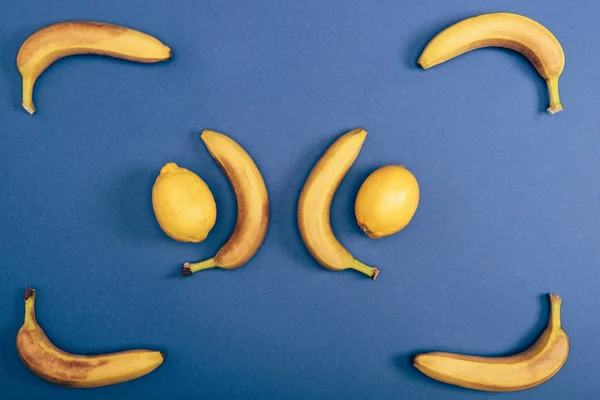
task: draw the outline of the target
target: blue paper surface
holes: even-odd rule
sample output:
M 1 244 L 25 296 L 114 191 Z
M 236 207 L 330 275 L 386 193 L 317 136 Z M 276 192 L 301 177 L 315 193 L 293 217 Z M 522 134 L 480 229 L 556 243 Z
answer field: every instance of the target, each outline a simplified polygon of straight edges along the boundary
M 600 344 L 598 311 L 600 186 L 600 99 L 599 2 L 529 1 L 338 0 L 200 1 L 1 1 L 0 8 L 0 395 L 3 400 L 37 396 L 60 399 L 378 399 L 597 399 Z M 548 312 L 547 292 L 557 292 L 563 299 L 563 326 L 571 340 L 571 352 L 564 368 L 549 382 L 523 393 L 495 395 L 454 387 L 431 380 L 412 367 L 410 358 L 417 352 L 440 350 L 482 355 L 506 355 L 526 349 L 544 329 Z M 415 63 L 426 43 L 441 29 L 464 18 L 494 10 L 524 14 L 546 25 L 562 43 L 568 62 L 559 84 L 565 111 L 550 117 L 545 84 L 525 58 L 509 50 L 481 49 L 424 72 Z M 93 56 L 70 57 L 56 62 L 37 81 L 34 97 L 38 112 L 32 117 L 20 107 L 21 79 L 15 65 L 16 52 L 27 36 L 43 26 L 65 20 L 95 20 L 124 25 L 152 34 L 173 48 L 173 61 L 149 65 Z M 93 390 L 64 389 L 39 380 L 20 363 L 13 341 L 23 319 L 23 291 L 30 285 L 38 289 L 38 319 L 51 340 L 69 352 L 89 354 L 143 347 L 167 351 L 168 358 L 162 367 L 140 380 Z M 209 270 L 184 279 L 178 275 L 182 262 L 210 258 L 230 235 L 236 219 L 235 197 L 229 183 L 200 140 L 199 133 L 204 128 L 225 132 L 246 148 L 263 173 L 271 197 L 271 225 L 263 248 L 249 264 L 235 271 Z M 382 270 L 375 282 L 355 272 L 331 272 L 319 266 L 304 248 L 296 226 L 296 201 L 311 167 L 338 135 L 361 125 L 370 132 L 361 153 L 339 189 L 332 206 L 333 230 L 357 258 Z M 161 167 L 170 160 L 199 174 L 212 189 L 218 208 L 217 223 L 205 243 L 183 245 L 168 238 L 156 223 L 151 206 L 151 187 Z M 372 170 L 386 164 L 404 164 L 419 180 L 422 200 L 412 223 L 399 234 L 375 241 L 362 234 L 353 217 L 354 200 L 360 184 Z

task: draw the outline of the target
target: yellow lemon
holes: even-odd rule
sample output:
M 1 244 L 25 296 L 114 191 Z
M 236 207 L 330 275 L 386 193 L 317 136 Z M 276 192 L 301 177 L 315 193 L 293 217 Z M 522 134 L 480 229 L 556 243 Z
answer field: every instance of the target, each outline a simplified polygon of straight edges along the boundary
M 183 242 L 202 242 L 206 237 L 216 222 L 216 205 L 213 195 L 206 183 L 197 175 L 187 169 L 178 167 L 175 163 L 171 162 L 163 166 L 152 190 L 152 201 L 155 215 L 159 224 L 165 233 L 175 240 Z
M 402 165 L 388 165 L 380 168 L 370 174 L 359 189 L 355 205 L 355 213 L 357 221 L 362 230 L 371 238 L 379 238 L 393 234 L 403 229 L 410 222 L 416 211 L 419 201 L 419 185 L 413 174 Z

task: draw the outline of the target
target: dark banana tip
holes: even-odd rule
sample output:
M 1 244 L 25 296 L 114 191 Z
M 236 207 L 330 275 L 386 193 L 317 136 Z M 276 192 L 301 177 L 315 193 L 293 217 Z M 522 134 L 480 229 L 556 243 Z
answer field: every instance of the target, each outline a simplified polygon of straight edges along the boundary
M 375 268 L 371 277 L 372 280 L 376 280 L 380 272 L 379 269 Z
M 181 275 L 184 276 L 188 276 L 192 275 L 192 272 L 190 266 L 189 268 L 189 263 L 185 263 L 181 269 Z
M 167 355 L 167 353 L 163 351 L 160 351 L 160 353 L 163 359 L 163 363 L 166 359 Z
M 24 299 L 27 300 L 35 295 L 36 292 L 35 289 L 31 288 L 26 289 L 24 296 Z

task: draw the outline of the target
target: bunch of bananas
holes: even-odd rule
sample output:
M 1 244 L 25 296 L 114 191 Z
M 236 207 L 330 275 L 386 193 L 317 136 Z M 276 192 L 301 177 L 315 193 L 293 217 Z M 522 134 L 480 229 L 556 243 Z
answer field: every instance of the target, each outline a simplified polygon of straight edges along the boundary
M 550 293 L 551 311 L 547 328 L 531 348 L 514 356 L 491 358 L 437 352 L 417 355 L 413 365 L 427 375 L 440 381 L 468 388 L 489 391 L 517 391 L 537 386 L 554 376 L 567 360 L 570 341 L 560 325 L 561 298 Z M 548 112 L 552 114 L 563 110 L 558 91 L 558 80 L 564 68 L 565 58 L 561 45 L 551 32 L 539 23 L 523 16 L 509 13 L 492 13 L 466 19 L 446 28 L 430 41 L 417 61 L 424 70 L 478 48 L 493 46 L 515 50 L 526 56 L 547 83 L 550 101 Z M 146 63 L 160 62 L 172 58 L 171 49 L 154 37 L 125 27 L 97 22 L 73 21 L 48 26 L 32 34 L 22 45 L 17 56 L 17 66 L 23 82 L 22 105 L 30 114 L 34 113 L 33 91 L 36 80 L 52 63 L 63 57 L 79 54 L 97 54 Z M 87 388 L 124 382 L 150 373 L 164 362 L 166 353 L 149 350 L 132 350 L 111 354 L 88 356 L 70 354 L 55 347 L 38 324 L 35 315 L 35 289 L 25 291 L 25 321 L 17 335 L 17 351 L 24 364 L 34 373 L 45 380 L 65 386 Z M 326 151 L 313 168 L 301 192 L 298 203 L 297 220 L 303 242 L 316 261 L 330 271 L 354 269 L 376 280 L 380 270 L 358 261 L 337 239 L 330 225 L 330 209 L 336 190 L 359 154 L 367 135 L 366 129 L 357 128 L 339 137 Z M 210 153 L 226 175 L 234 189 L 238 207 L 237 221 L 231 237 L 211 259 L 182 265 L 181 274 L 187 276 L 209 268 L 235 269 L 247 263 L 259 250 L 265 238 L 269 223 L 269 197 L 263 177 L 254 161 L 241 145 L 226 135 L 206 129 L 200 136 Z M 163 167 L 153 189 L 153 205 L 159 225 L 171 238 L 182 241 L 199 242 L 207 237 L 216 220 L 216 204 L 208 186 L 193 172 L 170 163 Z M 367 178 L 358 194 L 355 207 L 357 222 L 369 237 L 377 238 L 398 232 L 410 222 L 418 207 L 419 187 L 415 177 L 404 166 L 384 166 Z

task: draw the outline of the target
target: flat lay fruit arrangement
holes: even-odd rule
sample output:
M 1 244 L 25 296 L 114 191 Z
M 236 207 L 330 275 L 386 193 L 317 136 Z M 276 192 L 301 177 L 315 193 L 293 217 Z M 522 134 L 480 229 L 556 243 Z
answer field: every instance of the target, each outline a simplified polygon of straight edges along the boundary
M 469 222 L 431 207 L 432 199 L 456 197 L 459 190 L 429 184 L 428 172 L 399 150 L 396 157 L 385 156 L 365 169 L 359 166 L 361 154 L 369 153 L 372 159 L 387 146 L 377 127 L 358 122 L 334 133 L 326 126 L 319 135 L 325 142 L 294 137 L 294 143 L 306 142 L 311 154 L 302 156 L 302 165 L 277 165 L 286 175 L 275 181 L 267 158 L 281 146 L 288 146 L 285 129 L 277 139 L 249 135 L 241 128 L 221 129 L 224 121 L 201 120 L 193 133 L 164 132 L 165 142 L 195 150 L 193 155 L 156 160 L 151 167 L 152 181 L 128 188 L 147 208 L 141 223 L 160 231 L 160 243 L 182 249 L 180 257 L 157 258 L 151 267 L 146 262 L 122 268 L 123 279 L 133 279 L 131 290 L 143 285 L 135 276 L 153 277 L 155 295 L 162 298 L 160 279 L 168 274 L 169 285 L 179 285 L 186 299 L 180 308 L 198 313 L 198 319 L 210 319 L 212 307 L 228 305 L 232 297 L 219 297 L 210 287 L 219 279 L 226 279 L 232 290 L 249 290 L 238 282 L 260 265 L 271 268 L 292 268 L 280 260 L 271 264 L 268 249 L 279 246 L 293 258 L 306 251 L 302 263 L 318 276 L 307 285 L 321 286 L 319 279 L 332 279 L 336 287 L 327 297 L 350 322 L 347 331 L 360 322 L 355 308 L 367 303 L 376 314 L 377 303 L 370 293 L 377 292 L 397 306 L 398 315 L 385 315 L 385 328 L 369 318 L 369 337 L 360 336 L 361 345 L 378 342 L 382 330 L 400 324 L 412 304 L 404 304 L 396 297 L 404 288 L 385 283 L 393 271 L 407 277 L 401 284 L 424 288 L 420 297 L 427 298 L 433 286 L 412 279 L 423 264 L 402 262 L 401 241 L 415 240 L 413 226 L 427 220 L 431 228 L 439 218 L 452 218 L 459 232 Z M 561 311 L 563 297 L 569 307 L 562 316 L 570 318 L 576 314 L 570 298 L 560 292 L 561 287 L 547 287 L 541 298 L 540 323 L 546 328 L 536 337 L 528 336 L 518 351 L 487 353 L 465 339 L 464 347 L 434 349 L 397 337 L 409 351 L 397 357 L 392 348 L 389 355 L 424 385 L 437 383 L 440 393 L 453 387 L 486 392 L 520 392 L 554 381 L 558 386 L 570 384 L 561 380 L 561 369 L 569 366 L 569 350 L 585 346 L 570 329 L 569 318 L 563 331 Z M 31 373 L 47 382 L 61 387 L 89 389 L 114 385 L 156 375 L 170 363 L 180 363 L 181 355 L 204 351 L 211 345 L 181 341 L 181 347 L 143 344 L 118 347 L 108 352 L 91 340 L 82 349 L 55 335 L 52 315 L 59 314 L 50 287 L 39 287 L 34 279 L 17 289 L 23 293 L 24 315 L 22 326 L 11 326 L 11 349 Z M 2 55 L 15 61 L 21 80 L 20 104 L 24 122 L 37 119 L 44 125 L 45 110 L 60 93 L 37 95 L 42 77 L 65 66 L 58 61 L 69 56 L 91 55 L 89 64 L 108 58 L 161 66 L 161 75 L 176 67 L 180 54 L 185 63 L 186 45 L 161 38 L 161 32 L 146 32 L 138 22 L 135 29 L 112 21 L 66 19 L 35 28 L 22 37 L 18 53 Z M 412 55 L 411 69 L 419 70 L 418 82 L 445 75 L 449 63 L 481 48 L 504 48 L 523 55 L 545 89 L 537 91 L 546 113 L 538 116 L 537 124 L 554 124 L 569 112 L 569 101 L 561 102 L 559 83 L 569 51 L 543 21 L 512 12 L 488 12 L 452 18 L 438 26 Z M 276 288 L 267 284 L 260 288 L 263 307 L 271 293 L 290 284 L 286 313 L 321 336 L 337 336 L 310 326 L 310 317 L 294 313 L 294 297 L 306 282 L 286 282 L 279 276 Z M 489 329 L 482 325 L 480 335 L 474 325 L 463 330 L 428 318 L 431 331 L 445 339 L 484 336 Z M 465 304 L 463 309 L 437 304 L 444 313 L 465 321 L 470 303 L 488 304 L 486 299 L 457 295 L 442 286 L 443 295 Z M 216 108 L 230 97 L 222 93 L 207 95 L 198 92 L 199 101 L 185 112 L 194 121 L 194 107 Z M 514 174 L 499 183 L 510 195 L 509 207 L 517 207 L 526 195 L 520 183 L 510 182 Z M 277 322 L 279 328 L 266 328 L 275 349 L 286 345 L 286 331 L 299 328 Z M 443 179 L 462 180 L 465 188 L 482 184 L 463 178 L 455 164 L 441 167 Z M 474 199 L 457 200 L 455 213 L 481 218 L 482 208 L 472 207 Z M 154 324 L 169 326 L 176 318 L 158 312 L 150 317 Z M 486 193 L 492 212 L 503 214 L 499 200 Z M 488 313 L 503 321 L 513 310 L 496 309 Z M 148 95 L 132 91 L 129 101 L 143 104 Z M 531 281 L 531 277 L 506 271 L 507 279 Z M 194 291 L 211 293 L 212 299 L 197 302 Z M 294 234 L 281 234 L 280 224 L 294 225 Z M 89 98 L 81 94 L 78 107 L 91 107 Z M 375 385 L 379 372 L 369 368 L 370 385 Z M 518 231 L 521 241 L 531 240 L 533 232 Z M 502 112 L 503 103 L 478 105 Z M 418 158 L 427 158 L 426 152 L 412 141 L 406 145 L 419 148 Z M 394 261 L 379 252 L 395 247 Z M 232 352 L 244 356 L 243 343 L 237 342 Z M 310 113 L 297 109 L 298 119 L 310 119 Z M 284 103 L 286 94 L 282 89 L 272 93 Z M 14 290 L 17 285 L 3 281 L 2 290 Z M 325 307 L 325 300 L 315 299 L 314 310 Z M 157 98 L 169 90 L 168 85 L 155 90 Z M 477 251 L 477 238 L 463 252 Z M 526 185 L 536 186 L 536 168 Z M 521 144 L 497 142 L 504 150 Z M 457 235 L 448 246 L 466 243 Z M 167 106 L 152 113 L 167 113 L 176 107 Z M 78 323 L 95 318 L 82 312 Z M 467 117 L 441 112 L 446 119 Z M 135 251 L 148 251 L 140 239 Z M 524 104 L 519 107 L 535 113 L 535 106 Z M 355 398 L 380 398 L 365 392 Z M 218 75 L 218 67 L 206 65 L 212 74 Z M 509 214 L 512 226 L 519 226 L 518 219 Z M 64 115 L 64 125 L 78 115 Z M 465 285 L 477 285 L 465 274 Z M 555 282 L 538 275 L 541 284 Z M 129 300 L 127 307 L 137 311 L 138 306 Z M 563 191 L 568 192 L 568 184 L 557 182 Z M 127 213 L 141 214 L 133 205 Z M 90 144 L 90 158 L 98 155 Z M 289 177 L 299 173 L 302 183 Z M 265 94 L 256 86 L 257 98 Z M 374 358 L 382 357 L 379 346 Z M 333 388 L 329 398 L 338 398 Z M 132 336 L 143 332 L 132 328 Z M 523 294 L 534 297 L 540 291 Z M 444 255 L 435 255 L 444 264 Z M 85 265 L 86 256 L 77 261 Z M 9 90 L 0 95 L 15 95 Z M 312 368 L 310 363 L 298 368 Z M 494 286 L 492 279 L 484 285 Z M 549 135 L 543 141 L 555 140 Z

